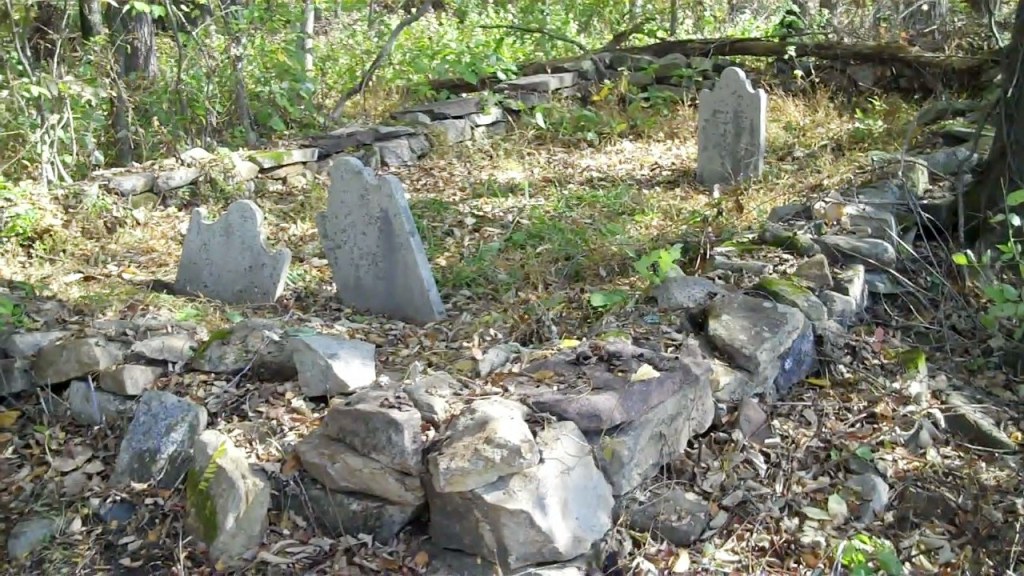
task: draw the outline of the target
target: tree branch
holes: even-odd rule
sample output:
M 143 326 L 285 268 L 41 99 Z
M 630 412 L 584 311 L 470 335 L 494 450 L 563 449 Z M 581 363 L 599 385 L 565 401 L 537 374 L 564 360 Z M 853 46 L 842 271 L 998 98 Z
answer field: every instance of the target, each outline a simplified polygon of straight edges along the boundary
M 398 23 L 392 31 L 389 37 L 376 56 L 357 83 L 345 92 L 335 105 L 329 117 L 333 121 L 340 119 L 346 105 L 350 99 L 364 91 L 371 80 L 373 75 L 388 57 L 393 49 L 402 31 L 422 18 L 431 11 L 433 0 L 424 0 L 415 12 Z
M 589 53 L 590 49 L 579 41 L 569 38 L 563 35 L 540 28 L 529 27 L 512 24 L 509 25 L 497 24 L 491 25 L 481 25 L 477 28 L 486 29 L 508 29 L 533 34 L 543 35 L 562 42 L 570 44 L 584 53 Z

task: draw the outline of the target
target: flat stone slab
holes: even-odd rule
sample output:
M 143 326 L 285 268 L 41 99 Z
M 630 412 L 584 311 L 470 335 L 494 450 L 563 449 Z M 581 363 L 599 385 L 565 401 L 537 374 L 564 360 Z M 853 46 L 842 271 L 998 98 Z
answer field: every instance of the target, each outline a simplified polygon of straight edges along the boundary
M 438 120 L 464 117 L 481 111 L 482 107 L 480 97 L 464 97 L 414 106 L 393 114 L 394 118 L 401 119 L 408 115 L 418 113 L 424 114 L 432 120 Z
M 404 187 L 398 179 L 390 175 L 377 177 L 357 160 L 345 157 L 335 160 L 330 169 L 331 182 L 327 209 L 317 216 L 317 224 L 326 257 L 331 267 L 339 299 L 346 305 L 363 311 L 417 324 L 429 323 L 444 318 L 445 312 L 427 256 L 406 199 Z
M 182 293 L 196 294 L 233 304 L 274 303 L 283 290 L 291 255 L 291 251 L 284 247 L 271 254 L 263 240 L 263 213 L 256 204 L 248 200 L 239 200 L 231 204 L 219 220 L 209 223 L 205 221 L 207 211 L 201 207 L 193 211 L 183 248 L 175 285 L 176 290 Z
M 578 83 L 579 76 L 575 71 L 549 74 L 538 74 L 519 78 L 505 82 L 495 87 L 495 92 L 539 92 L 548 93 L 573 86 Z
M 709 187 L 719 184 L 729 184 L 743 179 L 759 177 L 763 171 L 766 142 L 766 126 L 767 98 L 763 89 L 754 90 L 744 72 L 740 68 L 730 67 L 725 70 L 713 90 L 701 90 L 698 105 L 698 155 L 697 178 L 702 185 Z

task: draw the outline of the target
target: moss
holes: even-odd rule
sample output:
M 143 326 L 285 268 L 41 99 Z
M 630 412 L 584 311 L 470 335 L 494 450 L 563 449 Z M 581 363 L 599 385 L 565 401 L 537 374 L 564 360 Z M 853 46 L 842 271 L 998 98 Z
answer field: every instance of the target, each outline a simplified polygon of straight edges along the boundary
M 227 442 L 220 445 L 213 453 L 208 464 L 200 474 L 195 468 L 189 470 L 186 480 L 186 497 L 189 515 L 195 529 L 199 530 L 199 536 L 205 544 L 212 542 L 218 537 L 217 510 L 216 503 L 209 491 L 209 487 L 219 467 L 217 463 L 219 459 L 227 450 Z
M 793 301 L 799 301 L 813 296 L 813 293 L 795 280 L 770 277 L 762 277 L 757 283 L 756 288 L 764 291 L 772 296 Z

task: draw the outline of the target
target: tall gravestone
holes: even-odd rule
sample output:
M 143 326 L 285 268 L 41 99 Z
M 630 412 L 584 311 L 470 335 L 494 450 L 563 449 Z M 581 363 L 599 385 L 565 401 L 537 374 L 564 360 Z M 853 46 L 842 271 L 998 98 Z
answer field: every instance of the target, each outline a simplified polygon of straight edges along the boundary
M 445 312 L 424 248 L 406 199 L 404 187 L 396 177 L 390 175 L 376 176 L 359 161 L 349 157 L 340 157 L 333 162 L 330 169 L 330 186 L 327 209 L 317 216 L 317 225 L 326 256 L 331 267 L 339 299 L 344 304 L 371 314 L 378 314 L 413 323 L 422 324 L 443 319 Z
M 256 204 L 248 200 L 238 200 L 230 205 L 227 210 L 216 222 L 205 222 L 206 210 L 201 207 L 193 210 L 185 239 L 174 288 L 180 293 L 195 294 L 233 304 L 273 303 L 282 292 L 291 258 L 291 251 L 284 247 L 271 254 L 263 240 L 263 213 Z
M 735 66 L 724 70 L 713 90 L 702 90 L 699 95 L 698 114 L 698 143 L 697 180 L 709 189 L 716 184 L 728 185 L 745 179 L 759 177 L 763 169 L 766 144 L 766 118 L 767 100 L 765 92 L 761 89 L 754 90 L 743 71 Z

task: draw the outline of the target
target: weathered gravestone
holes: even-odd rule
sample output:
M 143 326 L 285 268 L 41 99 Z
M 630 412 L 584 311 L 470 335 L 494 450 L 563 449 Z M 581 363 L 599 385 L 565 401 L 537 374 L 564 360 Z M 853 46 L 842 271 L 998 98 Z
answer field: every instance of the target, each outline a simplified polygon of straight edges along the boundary
M 225 213 L 215 222 L 205 222 L 206 210 L 200 207 L 193 211 L 185 239 L 174 288 L 181 293 L 196 294 L 233 304 L 271 303 L 275 301 L 283 289 L 291 256 L 291 251 L 284 247 L 271 254 L 264 243 L 262 227 L 263 213 L 256 204 L 248 200 L 238 200 L 230 205 Z
M 421 324 L 443 319 L 445 312 L 425 251 L 407 202 L 403 185 L 396 177 L 389 175 L 377 177 L 355 158 L 341 157 L 333 162 L 330 169 L 331 182 L 327 209 L 317 216 L 317 225 L 326 256 L 331 267 L 339 300 L 349 306 L 373 314 L 381 314 L 395 319 Z
M 698 112 L 698 145 L 697 178 L 701 184 L 710 188 L 717 184 L 730 184 L 744 179 L 759 177 L 763 169 L 766 140 L 766 95 L 762 89 L 754 90 L 742 69 L 730 67 L 725 69 L 713 90 L 702 90 L 699 97 Z

